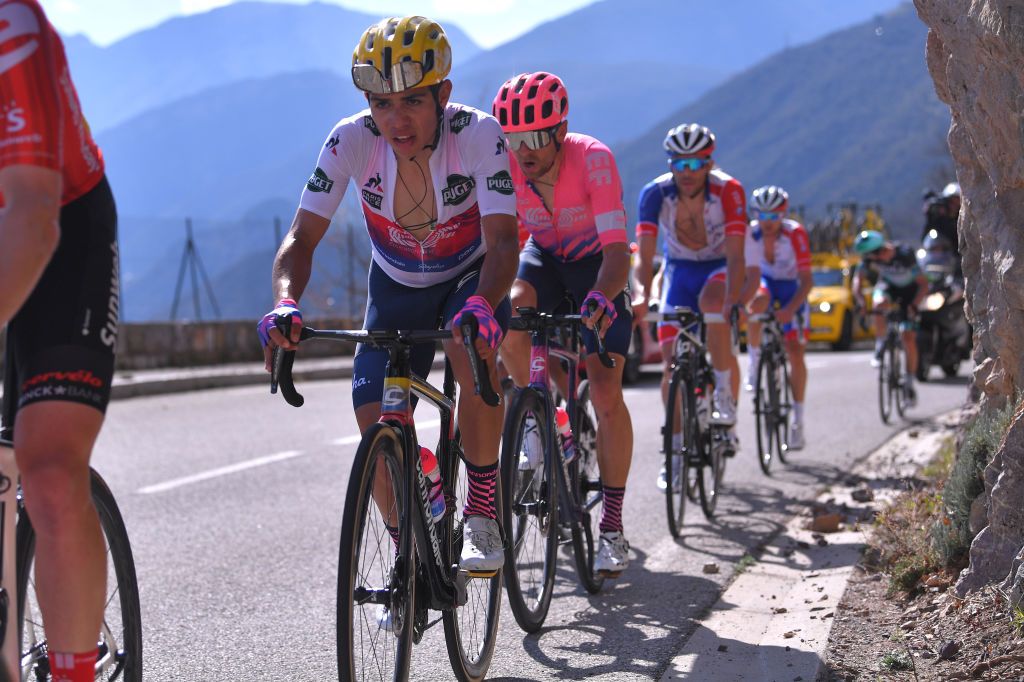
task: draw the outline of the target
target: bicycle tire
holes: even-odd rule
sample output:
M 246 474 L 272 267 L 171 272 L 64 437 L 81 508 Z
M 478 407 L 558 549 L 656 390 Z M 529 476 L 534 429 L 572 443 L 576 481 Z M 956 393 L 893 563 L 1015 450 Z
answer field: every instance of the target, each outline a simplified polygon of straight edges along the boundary
M 497 637 L 502 589 L 502 571 L 500 568 L 491 578 L 470 578 L 466 588 L 468 598 L 466 604 L 441 612 L 449 660 L 456 678 L 464 682 L 477 682 L 485 678 L 492 658 Z M 448 565 L 457 566 L 461 555 L 464 523 L 462 509 L 466 501 L 468 485 L 464 467 L 460 466 L 463 458 L 460 433 L 457 429 L 452 445 L 452 452 L 441 470 L 445 480 L 450 482 L 455 494 L 452 511 L 446 515 L 441 526 L 442 547 L 448 552 Z M 502 483 L 500 477 L 495 489 L 495 506 L 499 513 L 502 508 Z M 483 619 L 478 617 L 482 609 Z
M 696 409 L 693 391 L 680 370 L 675 370 L 671 376 L 665 409 L 665 420 L 663 428 L 663 449 L 665 460 L 666 487 L 665 491 L 666 505 L 666 516 L 670 532 L 673 538 L 680 538 L 683 528 L 689 477 L 687 454 L 693 449 L 699 449 L 696 437 Z M 677 405 L 679 409 L 679 418 L 682 447 L 677 453 L 673 445 L 675 418 Z
M 571 533 L 575 566 L 580 583 L 589 594 L 595 594 L 601 591 L 605 578 L 593 569 L 596 556 L 595 536 L 599 535 L 600 514 L 597 507 L 603 504 L 603 490 L 600 477 L 597 448 L 597 417 L 590 399 L 589 380 L 583 380 L 577 388 L 576 411 L 576 422 L 579 426 L 575 439 L 577 456 L 568 468 L 570 494 L 580 516 L 573 520 Z
M 776 438 L 779 463 L 787 464 L 786 456 L 789 452 L 790 422 L 790 416 L 793 402 L 791 382 L 789 372 L 788 362 L 785 353 L 780 353 L 779 368 L 781 375 L 779 384 L 780 392 Z
M 889 342 L 886 340 L 886 345 L 879 359 L 879 379 L 878 383 L 879 389 L 879 401 L 880 415 L 883 422 L 889 425 L 893 407 L 892 403 L 890 363 Z
M 771 348 L 764 348 L 758 363 L 755 396 L 755 427 L 758 452 L 759 465 L 765 475 L 771 475 L 771 465 L 774 458 L 773 444 L 776 440 L 777 429 L 775 427 L 776 416 L 773 412 L 772 392 L 775 387 L 773 367 L 772 352 Z
M 340 682 L 363 680 L 407 680 L 412 655 L 416 584 L 415 578 L 416 552 L 412 531 L 413 520 L 408 495 L 411 487 L 405 479 L 401 462 L 403 447 L 401 433 L 385 423 L 377 423 L 365 433 L 355 455 L 346 494 L 341 533 L 338 578 L 336 639 L 338 672 Z M 399 532 L 399 549 L 397 556 L 382 513 L 372 495 L 381 465 L 390 476 L 390 492 L 394 504 L 388 509 L 397 517 Z M 380 605 L 361 597 L 369 591 L 379 594 L 389 590 L 390 632 L 379 625 Z M 380 642 L 382 656 L 376 655 L 375 645 Z M 359 563 L 364 557 L 368 563 L 364 570 Z M 371 647 L 371 651 L 362 651 L 364 643 Z
M 505 549 L 504 581 L 510 608 L 521 629 L 530 633 L 538 631 L 545 621 L 553 592 L 558 544 L 558 467 L 556 457 L 561 457 L 561 450 L 547 451 L 547 444 L 553 444 L 549 415 L 546 420 L 543 398 L 531 387 L 515 393 L 508 410 L 503 427 L 501 464 L 503 481 L 507 483 L 502 506 L 503 524 L 508 536 Z M 527 419 L 532 415 L 543 450 L 540 468 L 520 470 L 520 460 L 525 454 Z
M 701 463 L 696 473 L 699 503 L 707 521 L 713 519 L 721 485 L 724 474 L 725 462 L 723 454 L 724 442 L 729 427 L 710 426 L 706 431 L 699 431 L 697 438 L 702 444 L 700 461 Z
M 98 473 L 90 469 L 92 499 L 98 514 L 107 549 L 108 567 L 108 591 L 99 640 L 100 644 L 96 679 L 108 681 L 141 682 L 143 667 L 142 628 L 137 578 L 129 538 L 114 496 Z M 36 633 L 42 634 L 43 624 L 34 595 L 33 578 L 35 535 L 27 511 L 19 506 L 16 546 L 19 614 L 19 633 L 22 650 L 22 679 L 50 680 L 45 640 L 36 639 Z M 112 592 L 109 585 L 111 573 L 115 578 Z
M 901 343 L 895 343 L 891 348 L 892 357 L 891 362 L 892 371 L 891 385 L 897 414 L 901 418 L 905 417 L 906 407 L 906 389 L 903 377 L 903 348 Z

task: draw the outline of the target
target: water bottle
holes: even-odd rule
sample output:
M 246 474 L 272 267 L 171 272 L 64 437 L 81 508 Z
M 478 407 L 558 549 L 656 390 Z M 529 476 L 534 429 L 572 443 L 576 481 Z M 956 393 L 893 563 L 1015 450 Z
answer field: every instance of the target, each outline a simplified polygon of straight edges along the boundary
M 556 407 L 556 425 L 562 441 L 564 456 L 566 463 L 572 462 L 576 455 L 574 439 L 569 422 L 569 416 L 564 408 Z
M 429 480 L 428 493 L 430 499 L 432 520 L 437 523 L 444 517 L 446 506 L 441 477 L 437 460 L 433 453 L 421 445 L 420 452 L 421 462 L 424 475 Z

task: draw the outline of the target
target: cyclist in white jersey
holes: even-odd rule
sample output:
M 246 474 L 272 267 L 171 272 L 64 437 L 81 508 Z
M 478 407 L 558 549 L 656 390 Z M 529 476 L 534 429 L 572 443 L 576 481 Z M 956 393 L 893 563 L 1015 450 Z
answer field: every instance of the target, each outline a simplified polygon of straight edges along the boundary
M 478 352 L 489 363 L 492 385 L 498 385 L 492 361 L 511 314 L 508 294 L 518 266 L 515 198 L 510 187 L 509 160 L 501 128 L 491 116 L 470 107 L 449 103 L 451 50 L 441 26 L 423 17 L 387 18 L 366 30 L 354 50 L 352 72 L 355 85 L 365 93 L 370 108 L 340 121 L 329 134 L 302 195 L 296 217 L 276 256 L 272 278 L 278 306 L 261 320 L 259 330 L 269 368 L 270 347 L 296 348 L 299 324 L 287 340 L 274 326 L 279 317 L 288 313 L 302 321 L 297 302 L 308 282 L 314 249 L 324 235 L 351 179 L 357 187 L 372 248 L 364 329 L 452 328 L 457 338 L 459 315 L 472 311 L 479 323 Z M 498 446 L 503 417 L 502 407 L 488 407 L 476 394 L 468 358 L 458 338 L 444 344 L 460 388 L 458 416 L 467 462 L 469 493 L 463 513 L 468 523 L 460 564 L 474 575 L 492 574 L 504 563 L 495 510 Z M 378 420 L 387 352 L 361 346 L 356 353 L 353 375 L 353 402 L 359 427 L 363 432 Z M 411 371 L 425 377 L 433 360 L 433 344 L 425 344 L 412 350 Z
M 759 314 L 767 311 L 769 305 L 778 306 L 776 317 L 785 336 L 785 347 L 790 365 L 793 396 L 793 415 L 788 444 L 793 451 L 804 447 L 804 402 L 807 380 L 807 371 L 804 359 L 804 349 L 810 314 L 806 298 L 813 286 L 808 235 L 801 224 L 785 217 L 789 205 L 786 190 L 776 186 L 763 186 L 752 193 L 750 205 L 756 216 L 747 233 L 746 249 L 747 280 L 753 299 L 748 306 L 749 312 Z M 748 346 L 749 362 L 747 390 L 755 390 L 761 341 L 761 323 L 750 321 L 748 325 Z

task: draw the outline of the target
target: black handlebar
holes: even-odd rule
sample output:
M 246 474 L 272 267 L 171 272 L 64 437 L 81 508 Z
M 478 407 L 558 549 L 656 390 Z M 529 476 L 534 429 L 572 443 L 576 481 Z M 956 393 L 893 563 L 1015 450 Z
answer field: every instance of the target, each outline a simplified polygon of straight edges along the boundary
M 593 332 L 596 339 L 598 357 L 602 365 L 608 368 L 614 368 L 616 364 L 614 359 L 610 357 L 606 350 L 602 336 L 599 328 L 593 328 Z M 598 302 L 593 299 L 588 299 L 586 303 L 589 312 L 592 316 L 596 312 L 599 306 Z
M 469 355 L 471 368 L 474 380 L 476 394 L 480 395 L 485 404 L 496 408 L 500 403 L 500 397 L 494 390 L 490 381 L 490 376 L 485 363 L 480 357 L 475 345 L 478 334 L 478 323 L 474 314 L 466 312 L 461 316 L 460 329 L 463 344 L 466 348 Z
M 349 330 L 317 330 L 310 327 L 303 327 L 300 334 L 300 341 L 312 339 L 328 339 L 361 343 L 376 347 L 389 347 L 399 343 L 412 343 L 430 342 L 452 338 L 451 332 L 446 330 L 402 331 Z M 485 403 L 493 407 L 500 403 L 500 396 L 493 390 L 485 364 L 477 352 L 474 343 L 478 330 L 476 319 L 471 315 L 464 317 L 462 328 L 464 342 L 467 346 L 477 394 L 481 395 Z M 304 398 L 295 388 L 292 371 L 296 351 L 285 351 L 275 346 L 272 357 L 271 394 L 277 393 L 279 388 L 287 403 L 295 407 L 301 407 L 304 403 Z M 277 322 L 277 329 L 289 339 L 292 321 L 290 315 L 282 315 Z

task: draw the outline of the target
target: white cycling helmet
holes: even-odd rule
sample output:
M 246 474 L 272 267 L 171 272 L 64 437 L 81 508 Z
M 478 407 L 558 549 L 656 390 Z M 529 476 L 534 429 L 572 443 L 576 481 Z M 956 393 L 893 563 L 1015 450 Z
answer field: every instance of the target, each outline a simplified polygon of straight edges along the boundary
M 954 196 L 961 197 L 961 190 L 960 185 L 956 182 L 951 182 L 945 186 L 942 192 L 942 197 L 946 198 Z
M 788 207 L 788 194 L 783 188 L 776 186 L 764 186 L 754 190 L 751 196 L 751 208 L 758 211 L 767 212 L 780 212 L 785 211 Z
M 710 156 L 714 152 L 715 142 L 715 136 L 707 127 L 694 123 L 678 125 L 669 130 L 663 142 L 663 147 L 669 154 Z

